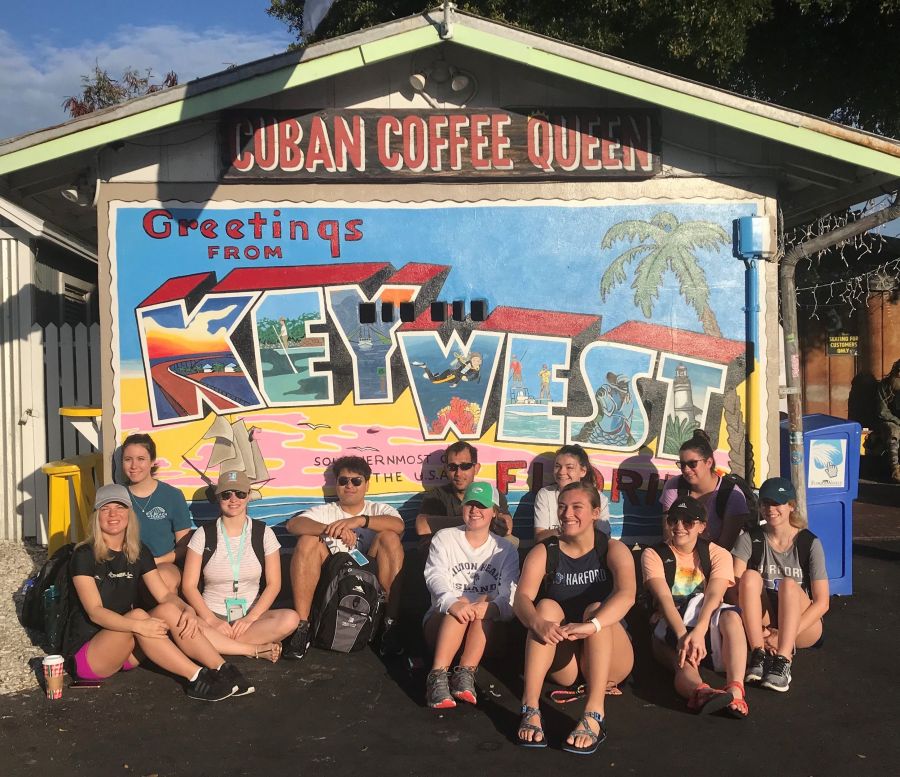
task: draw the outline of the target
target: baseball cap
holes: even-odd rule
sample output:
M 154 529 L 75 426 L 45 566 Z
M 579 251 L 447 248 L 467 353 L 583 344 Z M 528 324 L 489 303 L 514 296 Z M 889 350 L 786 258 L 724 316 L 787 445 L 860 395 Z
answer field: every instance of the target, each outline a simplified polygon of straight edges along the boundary
M 705 522 L 708 520 L 704 506 L 697 500 L 690 496 L 686 495 L 677 498 L 669 508 L 667 512 L 667 517 L 672 518 L 688 518 Z
M 232 470 L 220 473 L 214 494 L 218 495 L 227 490 L 233 490 L 249 492 L 252 484 L 245 472 Z
M 104 506 L 113 503 L 120 503 L 130 508 L 132 504 L 129 491 L 125 486 L 117 484 L 111 484 L 100 487 L 96 492 L 93 509 L 98 510 Z
M 789 500 L 796 499 L 796 491 L 790 480 L 780 477 L 767 479 L 761 486 L 759 492 L 759 497 L 760 501 L 767 500 L 780 505 L 786 504 Z
M 467 488 L 462 499 L 462 503 L 474 502 L 486 508 L 491 507 L 499 503 L 499 499 L 495 494 L 495 489 L 490 483 L 484 482 L 472 482 Z

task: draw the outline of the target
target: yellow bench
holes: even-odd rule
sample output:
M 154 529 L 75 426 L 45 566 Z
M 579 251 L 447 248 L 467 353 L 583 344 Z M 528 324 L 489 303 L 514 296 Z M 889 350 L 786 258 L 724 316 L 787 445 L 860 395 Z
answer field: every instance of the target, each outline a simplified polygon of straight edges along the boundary
M 88 521 L 91 514 L 102 463 L 101 455 L 97 453 L 74 456 L 66 459 L 50 462 L 42 466 L 42 471 L 49 477 L 49 503 L 48 556 L 52 556 L 59 548 L 69 542 L 72 517 L 70 493 L 74 493 L 77 517 L 76 534 L 79 541 L 87 537 Z

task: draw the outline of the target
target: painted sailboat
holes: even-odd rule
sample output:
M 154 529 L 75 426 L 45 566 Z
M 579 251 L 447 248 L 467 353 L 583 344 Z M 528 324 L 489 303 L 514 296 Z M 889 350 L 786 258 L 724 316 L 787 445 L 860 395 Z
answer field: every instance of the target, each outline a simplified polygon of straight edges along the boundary
M 245 473 L 253 485 L 251 492 L 251 500 L 260 498 L 257 488 L 260 484 L 264 484 L 271 479 L 257 441 L 254 438 L 256 427 L 248 428 L 242 418 L 230 423 L 224 416 L 218 416 L 201 439 L 214 439 L 213 448 L 206 466 L 201 474 L 208 483 L 214 484 L 220 473 L 233 470 L 241 471 Z M 209 473 L 211 469 L 218 470 L 214 478 Z

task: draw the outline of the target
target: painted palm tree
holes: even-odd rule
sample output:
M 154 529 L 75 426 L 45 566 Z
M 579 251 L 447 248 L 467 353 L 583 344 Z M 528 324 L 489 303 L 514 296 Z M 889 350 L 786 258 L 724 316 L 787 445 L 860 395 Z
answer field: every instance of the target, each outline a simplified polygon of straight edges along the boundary
M 705 274 L 694 252 L 698 250 L 715 250 L 730 243 L 729 235 L 720 225 L 711 222 L 699 221 L 679 222 L 677 217 L 669 212 L 659 212 L 649 220 L 628 220 L 614 224 L 603 237 L 601 248 L 608 251 L 618 241 L 641 242 L 618 255 L 604 273 L 600 283 L 601 300 L 605 301 L 615 286 L 627 280 L 626 267 L 637 259 L 632 287 L 635 291 L 634 302 L 649 320 L 667 270 L 672 270 L 679 282 L 680 290 L 686 301 L 697 313 L 705 334 L 721 337 L 721 332 L 716 317 L 710 305 L 710 293 Z

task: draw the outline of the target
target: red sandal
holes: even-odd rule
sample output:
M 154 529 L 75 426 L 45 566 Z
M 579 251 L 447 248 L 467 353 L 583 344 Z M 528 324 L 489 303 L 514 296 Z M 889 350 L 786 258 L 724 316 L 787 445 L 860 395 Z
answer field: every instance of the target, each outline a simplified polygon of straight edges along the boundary
M 687 703 L 688 709 L 698 714 L 704 715 L 719 711 L 729 706 L 735 700 L 730 691 L 711 688 L 707 683 L 703 683 L 693 690 L 693 692 Z
M 744 685 L 737 681 L 733 681 L 726 684 L 725 689 L 727 691 L 732 688 L 741 692 L 741 698 L 734 697 L 724 710 L 729 715 L 737 719 L 743 719 L 748 717 L 749 713 L 749 707 L 745 695 Z

